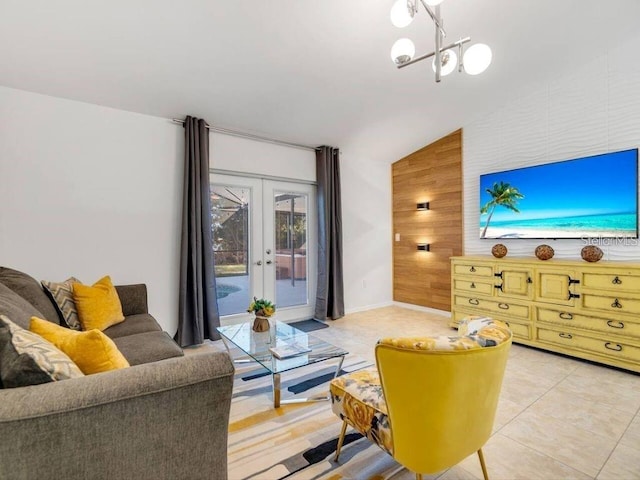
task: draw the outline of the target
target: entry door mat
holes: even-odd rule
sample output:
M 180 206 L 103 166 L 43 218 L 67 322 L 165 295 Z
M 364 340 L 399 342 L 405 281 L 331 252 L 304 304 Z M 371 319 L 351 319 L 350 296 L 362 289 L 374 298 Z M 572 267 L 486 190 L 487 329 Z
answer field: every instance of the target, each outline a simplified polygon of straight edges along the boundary
M 309 332 L 326 328 L 330 327 L 328 324 L 314 319 L 308 319 L 306 320 L 291 322 L 289 325 L 300 330 L 305 332 Z
M 242 366 L 238 364 L 236 373 L 229 428 L 228 465 L 228 479 L 272 480 L 351 479 L 385 478 L 400 466 L 386 453 L 349 427 L 339 462 L 333 460 L 342 422 L 332 411 L 330 401 L 310 403 L 285 404 L 277 409 L 273 408 L 271 393 L 271 377 L 263 377 L 248 381 L 243 380 L 251 370 L 256 371 L 256 364 Z M 323 377 L 336 366 L 327 361 L 282 373 L 282 398 L 292 399 L 327 394 L 330 379 L 300 393 L 295 393 L 287 387 L 306 382 L 313 377 Z M 346 355 L 342 370 L 348 372 L 373 367 L 372 363 L 356 355 Z M 409 474 L 411 480 L 415 478 L 413 474 Z

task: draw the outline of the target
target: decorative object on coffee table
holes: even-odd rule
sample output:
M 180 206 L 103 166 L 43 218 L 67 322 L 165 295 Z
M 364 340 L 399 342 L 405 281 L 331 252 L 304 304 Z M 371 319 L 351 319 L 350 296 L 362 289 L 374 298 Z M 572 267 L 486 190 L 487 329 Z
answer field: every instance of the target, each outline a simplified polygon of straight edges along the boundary
M 497 244 L 492 247 L 492 248 L 491 252 L 494 257 L 499 258 L 505 257 L 508 251 L 506 246 L 502 244 Z
M 548 245 L 544 244 L 543 245 L 539 245 L 535 250 L 535 255 L 538 259 L 542 260 L 546 260 L 551 259 L 554 255 L 554 251 L 552 247 Z
M 275 313 L 276 307 L 271 301 L 264 299 L 257 299 L 255 296 L 247 311 L 255 314 L 255 318 L 252 327 L 253 331 L 259 332 L 268 331 L 270 328 L 268 317 L 272 316 Z
M 581 255 L 582 259 L 588 262 L 596 262 L 600 260 L 603 256 L 603 252 L 598 246 L 594 245 L 589 245 L 584 247 L 581 251 Z

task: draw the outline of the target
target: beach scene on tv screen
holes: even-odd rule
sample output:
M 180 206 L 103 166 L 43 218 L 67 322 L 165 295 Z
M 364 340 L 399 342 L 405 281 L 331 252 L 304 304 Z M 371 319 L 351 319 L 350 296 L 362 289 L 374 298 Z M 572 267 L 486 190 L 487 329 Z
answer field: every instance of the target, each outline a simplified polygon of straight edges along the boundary
M 482 175 L 480 179 L 480 238 L 610 238 L 614 237 L 637 238 L 637 149 L 589 157 Z

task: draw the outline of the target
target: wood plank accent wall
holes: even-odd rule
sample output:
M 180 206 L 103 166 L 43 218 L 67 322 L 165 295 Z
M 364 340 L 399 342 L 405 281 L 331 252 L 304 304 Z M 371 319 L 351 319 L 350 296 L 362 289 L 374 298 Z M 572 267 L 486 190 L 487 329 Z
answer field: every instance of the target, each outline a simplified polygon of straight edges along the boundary
M 423 306 L 446 311 L 451 311 L 450 256 L 463 255 L 462 154 L 462 130 L 458 130 L 394 163 L 392 167 L 393 195 L 393 296 L 395 301 Z M 431 208 L 427 211 L 418 211 L 415 204 L 428 201 Z M 417 243 L 430 243 L 430 252 L 417 251 Z M 400 234 L 400 241 L 395 241 L 396 234 Z

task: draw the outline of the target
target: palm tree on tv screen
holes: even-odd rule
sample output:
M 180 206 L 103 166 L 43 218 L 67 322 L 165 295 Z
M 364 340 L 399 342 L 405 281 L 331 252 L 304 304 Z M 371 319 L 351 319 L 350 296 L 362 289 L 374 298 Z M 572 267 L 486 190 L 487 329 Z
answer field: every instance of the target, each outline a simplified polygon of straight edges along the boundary
M 518 188 L 512 186 L 508 183 L 500 182 L 495 182 L 492 188 L 487 188 L 486 192 L 491 196 L 491 200 L 481 207 L 480 212 L 482 214 L 489 213 L 481 238 L 485 238 L 490 221 L 497 206 L 502 206 L 519 214 L 519 210 L 515 207 L 519 199 L 525 198 L 523 194 L 519 192 Z

